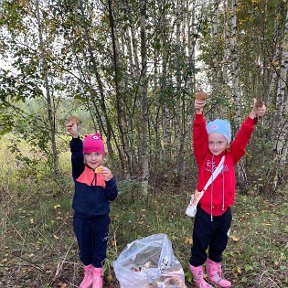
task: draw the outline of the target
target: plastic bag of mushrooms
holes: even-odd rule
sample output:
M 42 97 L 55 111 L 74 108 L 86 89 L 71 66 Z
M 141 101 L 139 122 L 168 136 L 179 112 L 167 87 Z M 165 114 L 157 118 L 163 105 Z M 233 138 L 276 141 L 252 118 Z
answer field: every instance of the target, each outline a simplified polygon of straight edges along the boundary
M 116 261 L 113 262 L 115 274 L 120 284 L 121 288 L 181 288 L 186 288 L 184 272 L 180 263 L 174 255 L 171 242 L 165 234 L 155 234 L 142 239 L 138 239 L 127 245 L 125 249 L 121 253 Z

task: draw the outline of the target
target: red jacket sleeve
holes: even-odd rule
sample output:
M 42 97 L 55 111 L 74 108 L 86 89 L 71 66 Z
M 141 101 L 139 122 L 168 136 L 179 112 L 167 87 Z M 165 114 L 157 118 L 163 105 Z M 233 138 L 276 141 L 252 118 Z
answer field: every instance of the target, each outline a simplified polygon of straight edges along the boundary
M 199 168 L 201 166 L 202 162 L 203 162 L 208 149 L 208 134 L 206 128 L 206 122 L 203 114 L 196 114 L 193 124 L 193 131 L 192 136 L 193 134 L 193 142 L 194 154 Z
M 256 122 L 256 120 L 252 119 L 248 116 L 245 121 L 242 124 L 233 141 L 231 145 L 231 153 L 233 156 L 233 161 L 235 166 L 236 164 L 245 153 L 245 148 L 247 145 L 250 139 L 254 129 L 254 126 Z

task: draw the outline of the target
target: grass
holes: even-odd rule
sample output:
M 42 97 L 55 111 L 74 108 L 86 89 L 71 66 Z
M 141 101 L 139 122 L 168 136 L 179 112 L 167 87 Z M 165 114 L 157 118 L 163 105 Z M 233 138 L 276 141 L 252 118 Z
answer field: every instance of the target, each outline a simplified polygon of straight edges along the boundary
M 5 150 L 3 140 L 0 144 L 0 256 L 0 287 L 11 288 L 44 287 L 78 287 L 82 276 L 82 268 L 78 256 L 78 250 L 72 227 L 72 214 L 71 203 L 73 195 L 73 186 L 68 165 L 70 154 L 66 152 L 61 155 L 61 167 L 65 171 L 60 189 L 45 171 L 45 167 L 38 167 L 41 173 L 31 174 L 31 168 L 23 166 L 9 151 Z M 232 282 L 234 287 L 251 287 L 272 288 L 288 286 L 287 240 L 288 230 L 287 213 L 288 215 L 287 191 L 282 191 L 273 200 L 254 195 L 238 195 L 233 210 L 233 221 L 229 242 L 223 258 L 223 273 Z M 193 287 L 192 278 L 188 268 L 193 224 L 193 220 L 183 214 L 190 195 L 188 189 L 179 190 L 171 184 L 152 187 L 148 199 L 139 194 L 139 184 L 135 181 L 119 181 L 120 196 L 111 205 L 111 215 L 110 235 L 107 259 L 105 266 L 105 288 L 120 288 L 114 274 L 112 264 L 126 245 L 136 239 L 159 233 L 165 233 L 173 244 L 174 253 L 184 269 L 187 287 Z M 23 142 L 23 150 L 28 154 L 28 149 Z
M 72 230 L 72 212 L 70 207 L 72 196 L 72 182 L 68 193 L 54 198 L 45 197 L 39 202 L 26 206 L 20 205 L 5 213 L 5 204 L 1 210 L 1 228 L 0 287 L 78 287 L 82 274 L 81 264 L 78 259 L 77 245 Z M 224 255 L 223 270 L 226 277 L 232 280 L 234 287 L 287 287 L 288 283 L 287 274 L 287 200 L 283 198 L 275 202 L 269 202 L 260 197 L 244 196 L 238 196 L 237 202 L 234 208 L 234 218 L 230 240 Z M 163 191 L 154 188 L 147 200 L 139 194 L 136 182 L 122 182 L 119 186 L 121 193 L 116 201 L 111 204 L 111 216 L 110 237 L 107 262 L 105 268 L 105 287 L 120 287 L 113 272 L 112 263 L 127 244 L 138 238 L 142 238 L 152 234 L 165 233 L 172 242 L 175 255 L 183 266 L 186 276 L 187 287 L 193 287 L 188 267 L 193 220 L 184 215 L 184 209 L 189 197 L 188 192 L 181 191 L 178 195 L 169 190 Z

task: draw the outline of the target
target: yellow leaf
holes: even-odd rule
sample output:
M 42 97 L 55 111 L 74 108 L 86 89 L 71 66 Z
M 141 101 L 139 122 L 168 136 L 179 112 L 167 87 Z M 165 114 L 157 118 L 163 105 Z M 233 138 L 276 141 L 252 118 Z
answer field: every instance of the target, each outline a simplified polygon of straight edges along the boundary
M 192 238 L 188 237 L 186 237 L 184 243 L 187 244 L 192 245 Z
M 238 266 L 234 268 L 233 269 L 232 271 L 237 274 L 241 274 L 242 272 L 240 267 Z
M 238 242 L 240 239 L 240 238 L 233 235 L 230 236 L 230 237 L 234 242 Z
M 113 277 L 111 273 L 109 273 L 107 277 L 107 279 L 110 283 L 113 279 Z

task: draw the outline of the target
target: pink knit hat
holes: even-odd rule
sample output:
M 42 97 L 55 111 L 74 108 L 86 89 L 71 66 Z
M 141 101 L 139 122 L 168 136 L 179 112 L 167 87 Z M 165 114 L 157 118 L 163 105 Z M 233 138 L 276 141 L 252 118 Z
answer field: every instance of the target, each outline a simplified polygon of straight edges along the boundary
M 83 141 L 83 154 L 91 153 L 92 152 L 96 152 L 100 153 L 104 156 L 105 156 L 105 152 L 104 145 L 102 138 L 102 136 L 98 133 L 94 133 L 96 134 L 88 135 L 86 136 Z

